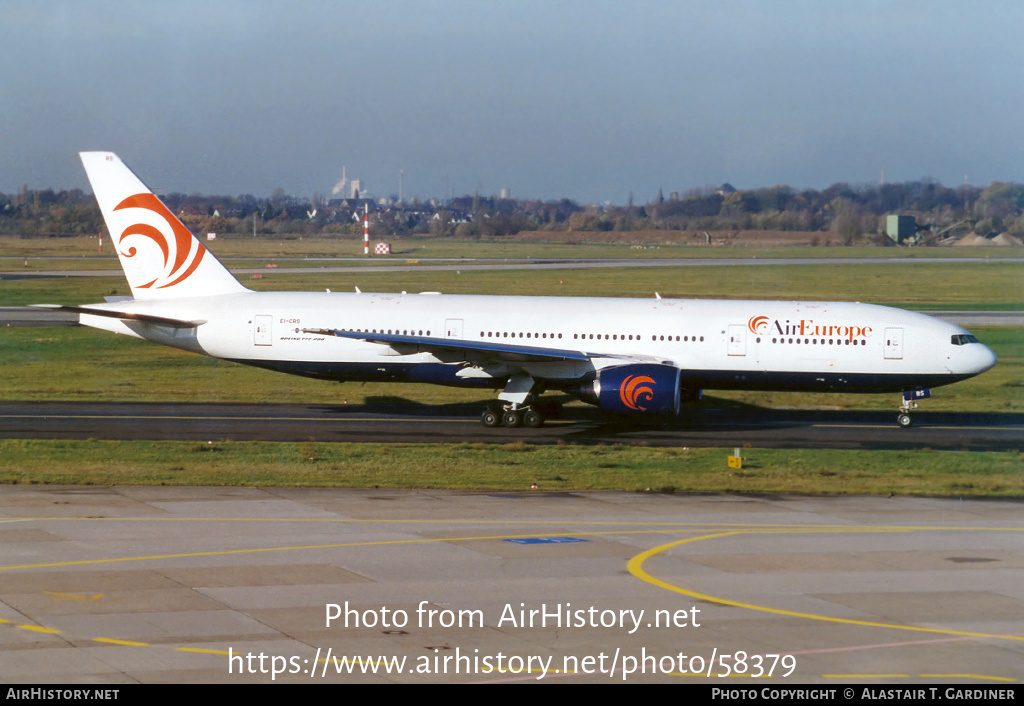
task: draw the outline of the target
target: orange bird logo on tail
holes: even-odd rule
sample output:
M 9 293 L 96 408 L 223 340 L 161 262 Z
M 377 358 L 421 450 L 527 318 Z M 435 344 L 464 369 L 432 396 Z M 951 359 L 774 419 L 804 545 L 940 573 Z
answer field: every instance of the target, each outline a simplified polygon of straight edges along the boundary
M 112 210 L 116 211 L 131 208 L 145 209 L 157 215 L 164 220 L 170 233 L 146 223 L 136 223 L 127 227 L 118 238 L 118 250 L 126 257 L 135 257 L 138 249 L 131 245 L 126 251 L 120 248 L 122 242 L 132 236 L 140 236 L 151 239 L 161 250 L 164 262 L 161 274 L 149 282 L 137 286 L 141 288 L 161 288 L 170 287 L 187 279 L 198 266 L 206 253 L 206 249 L 152 193 L 139 193 L 123 200 Z M 196 246 L 193 250 L 193 242 Z

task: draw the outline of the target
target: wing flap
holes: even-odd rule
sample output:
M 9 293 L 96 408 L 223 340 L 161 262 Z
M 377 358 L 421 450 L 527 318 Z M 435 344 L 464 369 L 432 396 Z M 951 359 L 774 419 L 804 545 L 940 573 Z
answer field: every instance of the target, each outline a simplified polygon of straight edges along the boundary
M 473 353 L 505 361 L 533 362 L 575 360 L 587 361 L 594 357 L 600 357 L 600 354 L 540 346 L 532 346 L 460 339 L 428 337 L 411 335 L 377 333 L 328 329 L 302 329 L 307 333 L 333 336 L 389 345 L 393 347 L 413 347 L 419 351 L 436 352 L 466 351 L 466 355 Z

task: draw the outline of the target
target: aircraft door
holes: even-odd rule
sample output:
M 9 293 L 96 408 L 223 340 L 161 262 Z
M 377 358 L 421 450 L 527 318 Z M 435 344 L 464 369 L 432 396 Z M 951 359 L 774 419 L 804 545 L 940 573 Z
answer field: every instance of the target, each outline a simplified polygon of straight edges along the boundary
M 901 328 L 885 328 L 885 338 L 884 359 L 903 359 L 903 340 L 904 330 Z
M 728 328 L 728 356 L 745 356 L 745 333 L 746 327 L 743 325 L 730 325 Z
M 463 319 L 446 319 L 445 324 L 445 338 L 462 339 L 463 335 Z
M 254 345 L 259 346 L 268 346 L 272 345 L 272 315 L 256 315 L 254 318 Z

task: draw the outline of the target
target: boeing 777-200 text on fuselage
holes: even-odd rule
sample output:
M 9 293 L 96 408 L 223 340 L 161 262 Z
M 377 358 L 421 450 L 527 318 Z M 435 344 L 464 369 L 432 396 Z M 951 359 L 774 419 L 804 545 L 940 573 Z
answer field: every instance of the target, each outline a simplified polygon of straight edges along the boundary
M 967 379 L 993 367 L 997 357 L 963 328 L 917 313 L 862 303 L 442 295 L 438 293 L 407 294 L 254 292 L 241 285 L 114 153 L 87 152 L 80 155 L 134 297 L 81 306 L 41 305 L 78 312 L 85 325 L 240 363 L 324 380 L 414 382 L 483 388 L 502 388 L 498 404 L 485 410 L 480 420 L 487 426 L 538 426 L 545 421 L 537 398 L 546 390 L 562 391 L 610 412 L 659 415 L 678 413 L 681 403 L 698 399 L 702 389 L 727 389 L 904 393 L 898 420 L 907 427 L 914 399 L 927 396 L 927 389 Z

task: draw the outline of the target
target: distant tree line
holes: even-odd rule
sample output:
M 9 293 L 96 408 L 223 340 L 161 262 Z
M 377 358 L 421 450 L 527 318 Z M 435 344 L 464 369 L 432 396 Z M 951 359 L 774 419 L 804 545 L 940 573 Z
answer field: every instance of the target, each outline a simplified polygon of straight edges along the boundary
M 375 237 L 413 235 L 453 236 L 466 239 L 503 237 L 525 231 L 768 230 L 833 232 L 846 245 L 884 230 L 884 215 L 896 213 L 911 215 L 934 232 L 961 222 L 983 236 L 1005 232 L 1024 237 L 1024 184 L 996 182 L 984 188 L 965 185 L 951 189 L 929 179 L 911 182 L 855 186 L 840 182 L 820 191 L 812 189 L 796 190 L 787 185 L 738 191 L 727 184 L 658 196 L 643 205 L 634 205 L 632 194 L 625 205 L 582 205 L 567 199 L 552 201 L 508 199 L 470 195 L 439 201 L 398 203 L 396 199 L 370 204 L 371 232 Z M 266 236 L 362 236 L 363 201 L 328 199 L 317 193 L 310 199 L 288 196 L 279 188 L 268 198 L 171 193 L 161 198 L 193 232 Z M 24 237 L 94 235 L 104 226 L 93 196 L 80 191 L 29 190 L 26 185 L 15 194 L 0 194 L 0 234 Z

